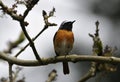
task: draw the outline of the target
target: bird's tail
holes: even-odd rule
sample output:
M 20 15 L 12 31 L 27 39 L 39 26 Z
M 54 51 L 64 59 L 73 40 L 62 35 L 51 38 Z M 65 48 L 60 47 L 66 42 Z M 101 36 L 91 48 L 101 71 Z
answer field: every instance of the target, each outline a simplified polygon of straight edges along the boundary
M 69 74 L 70 71 L 69 70 L 68 62 L 63 62 L 63 73 L 65 74 Z

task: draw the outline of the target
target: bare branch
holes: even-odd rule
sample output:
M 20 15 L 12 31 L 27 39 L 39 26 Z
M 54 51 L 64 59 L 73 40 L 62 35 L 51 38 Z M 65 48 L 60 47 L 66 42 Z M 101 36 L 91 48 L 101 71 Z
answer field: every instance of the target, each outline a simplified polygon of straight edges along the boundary
M 0 1 L 0 6 L 1 6 L 4 13 L 6 13 L 11 16 L 11 17 L 19 22 L 22 29 L 25 35 L 29 42 L 28 46 L 30 44 L 31 47 L 37 60 L 42 63 L 40 56 L 39 56 L 37 51 L 34 45 L 34 42 L 33 41 L 27 32 L 25 26 L 29 25 L 28 24 L 25 20 L 26 17 L 33 7 L 37 4 L 39 0 L 28 0 L 27 4 L 26 5 L 27 8 L 26 9 L 23 14 L 23 17 L 21 14 L 19 15 L 18 16 L 16 12 L 13 11 L 15 11 L 13 6 L 13 8 L 9 8 L 2 3 L 2 1 Z M 57 24 L 48 22 L 48 18 L 54 15 L 55 9 L 54 7 L 53 9 L 50 13 L 49 16 L 48 16 L 43 14 L 44 22 L 45 20 L 45 25 L 43 29 L 44 30 L 48 28 L 48 26 L 54 26 Z M 20 52 L 21 52 L 24 50 L 22 49 Z M 24 49 L 27 47 L 26 45 Z M 18 55 L 17 53 L 16 58 Z M 47 18 L 45 17 L 47 16 Z M 16 5 L 15 6 L 16 8 Z
M 39 56 L 34 44 L 34 43 L 27 32 L 24 24 L 24 20 L 19 22 L 21 23 L 20 24 L 23 31 L 30 44 L 31 47 L 37 60 L 41 63 L 42 63 L 40 56 Z
M 58 72 L 54 69 L 49 73 L 48 78 L 46 82 L 52 82 L 56 79 L 57 73 Z
M 93 40 L 93 56 L 99 56 L 112 57 L 113 55 L 113 51 L 114 53 L 115 49 L 109 48 L 107 45 L 106 47 L 103 52 L 103 45 L 101 40 L 99 36 L 99 30 L 98 25 L 99 27 L 99 21 L 96 21 L 95 26 L 96 24 L 96 30 L 94 36 L 93 34 L 89 34 L 90 38 L 91 36 Z M 79 82 L 84 82 L 91 78 L 91 77 L 95 76 L 96 73 L 99 69 L 99 72 L 105 71 L 109 72 L 113 72 L 117 70 L 117 69 L 116 65 L 115 65 L 111 63 L 108 63 L 104 62 L 106 63 L 98 62 L 92 62 L 92 64 L 90 70 L 81 78 Z
M 35 41 L 46 29 L 46 27 L 44 27 L 32 40 L 33 41 Z M 15 56 L 16 57 L 20 55 L 30 44 L 30 43 L 26 44 Z
M 59 62 L 65 61 L 72 62 L 87 61 L 91 61 L 103 63 L 114 63 L 112 64 L 116 63 L 120 63 L 120 58 L 114 57 L 107 57 L 97 56 L 83 55 L 78 55 L 72 54 L 74 55 L 68 55 L 65 57 L 66 56 L 62 56 L 47 58 L 43 58 L 41 59 L 43 63 L 44 64 L 40 64 L 38 61 L 34 60 L 29 60 L 19 59 L 15 57 L 9 56 L 5 54 L 0 52 L 0 58 L 6 61 L 9 61 L 11 63 L 22 66 L 41 66 L 49 64 L 53 64 Z
M 78 82 L 84 82 L 91 78 L 91 77 L 95 76 L 96 72 L 96 62 L 92 62 L 91 68 L 89 70 Z
M 2 3 L 2 1 L 0 1 L 0 5 L 2 8 L 3 11 L 9 15 L 14 19 L 17 20 L 20 24 L 23 31 L 27 39 L 28 39 L 29 42 L 32 49 L 37 60 L 40 62 L 42 62 L 41 59 L 39 56 L 38 53 L 34 45 L 34 43 L 27 32 L 25 26 L 29 24 L 25 21 L 24 20 L 26 16 L 27 16 L 30 10 L 34 7 L 35 4 L 37 4 L 37 3 L 39 0 L 30 0 L 31 1 L 31 4 L 30 4 L 31 6 L 30 7 L 27 7 L 26 11 L 24 13 L 23 16 L 22 15 L 18 15 L 14 11 L 13 9 L 9 8 Z M 32 4 L 32 5 L 31 5 Z
M 10 82 L 13 82 L 13 78 L 12 71 L 13 73 L 12 68 L 13 64 L 12 64 L 8 62 L 9 64 L 9 78 Z
M 24 13 L 23 16 L 24 20 L 28 14 L 31 10 L 38 2 L 40 0 L 27 0 L 26 4 L 27 3 L 26 7 L 27 5 L 27 8 Z
M 24 18 L 20 15 L 17 15 L 16 10 L 15 12 L 12 8 L 8 8 L 6 5 L 5 6 L 1 0 L 0 1 L 1 10 L 5 13 L 6 13 L 11 16 L 14 20 L 22 20 Z
M 22 68 L 17 66 L 16 69 L 13 74 L 13 82 L 16 82 L 18 77 L 19 72 L 23 69 Z M 24 77 L 23 76 L 23 78 L 24 78 Z
M 44 12 L 42 12 L 45 24 L 43 29 L 31 40 L 34 41 L 46 30 L 49 26 L 56 26 L 58 25 L 54 23 L 50 23 L 48 20 L 48 18 L 52 17 L 54 15 L 55 9 L 54 7 L 52 11 L 49 12 L 53 14 L 49 16 L 48 16 L 45 10 L 42 11 Z M 28 44 L 24 46 L 24 48 L 19 51 L 15 56 L 16 57 L 26 49 L 30 44 L 29 42 Z

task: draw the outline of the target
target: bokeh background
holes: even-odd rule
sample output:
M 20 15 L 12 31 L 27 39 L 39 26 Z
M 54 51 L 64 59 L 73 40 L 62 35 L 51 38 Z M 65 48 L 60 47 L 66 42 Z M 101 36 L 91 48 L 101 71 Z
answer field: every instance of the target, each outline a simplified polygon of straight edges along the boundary
M 53 47 L 53 37 L 58 28 L 62 21 L 67 20 L 77 20 L 74 24 L 73 30 L 75 39 L 74 47 L 71 53 L 78 54 L 92 54 L 92 44 L 93 44 L 92 40 L 88 35 L 88 33 L 94 33 L 95 29 L 95 22 L 98 20 L 100 23 L 99 27 L 100 29 L 100 36 L 104 46 L 107 45 L 114 47 L 115 45 L 118 49 L 115 56 L 119 56 L 120 46 L 120 40 L 119 36 L 120 32 L 120 9 L 119 4 L 120 6 L 120 0 L 47 0 L 49 1 L 44 0 L 40 0 L 38 4 L 34 7 L 25 20 L 29 22 L 29 26 L 26 27 L 31 37 L 33 37 L 43 28 L 44 24 L 42 16 L 42 10 L 45 10 L 49 12 L 54 6 L 56 10 L 55 15 L 55 17 L 50 18 L 50 22 L 53 22 L 58 24 L 58 26 L 56 27 L 51 27 L 46 30 L 35 42 L 35 45 L 40 56 L 45 58 L 50 57 L 54 57 L 55 55 Z M 76 82 L 89 70 L 90 66 L 90 62 L 83 62 L 73 63 L 69 62 L 70 70 L 71 71 L 69 75 L 64 75 L 62 71 L 62 65 L 61 63 L 46 65 L 48 66 L 32 67 L 22 67 L 24 68 L 20 73 L 19 77 L 25 76 L 26 78 L 26 82 L 44 82 L 48 78 L 48 74 L 54 69 L 56 69 L 58 74 L 58 76 L 55 82 Z M 18 22 L 13 20 L 10 16 L 6 15 L 2 16 L 2 12 L 0 12 L 1 16 L 0 21 L 0 51 L 7 49 L 7 45 L 8 41 L 12 41 L 16 40 L 21 30 L 21 28 Z M 119 82 L 120 78 L 119 77 L 120 72 L 119 70 L 120 66 L 118 64 L 118 71 L 111 73 L 107 74 L 104 76 L 102 76 L 101 82 Z M 28 47 L 19 57 L 19 58 L 24 59 L 35 59 L 35 58 L 32 51 L 30 47 Z M 0 64 L 0 69 L 3 71 L 0 71 L 0 77 L 4 76 L 8 77 L 8 66 L 6 62 L 1 61 Z M 4 3 L 10 7 L 14 2 L 14 0 L 2 0 Z M 99 72 L 96 76 L 88 80 L 87 82 L 96 82 L 96 79 L 100 76 Z M 25 7 L 23 5 L 19 5 L 18 8 L 18 13 L 22 13 L 23 12 Z M 18 49 L 14 49 L 12 55 L 19 51 L 19 47 Z M 19 46 L 22 47 L 29 41 L 25 41 Z

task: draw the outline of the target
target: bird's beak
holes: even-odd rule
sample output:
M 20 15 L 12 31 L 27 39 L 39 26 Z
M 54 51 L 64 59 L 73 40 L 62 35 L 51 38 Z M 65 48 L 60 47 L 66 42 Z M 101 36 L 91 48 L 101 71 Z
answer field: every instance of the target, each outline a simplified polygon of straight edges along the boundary
M 76 20 L 73 20 L 75 21 L 72 21 L 73 24 Z

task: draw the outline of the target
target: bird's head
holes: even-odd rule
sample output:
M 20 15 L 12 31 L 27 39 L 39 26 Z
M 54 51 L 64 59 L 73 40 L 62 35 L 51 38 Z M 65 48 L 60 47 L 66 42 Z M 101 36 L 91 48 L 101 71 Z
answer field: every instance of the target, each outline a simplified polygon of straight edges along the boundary
M 65 30 L 72 31 L 73 24 L 75 21 L 76 20 L 72 21 L 63 21 L 60 26 L 59 29 Z

